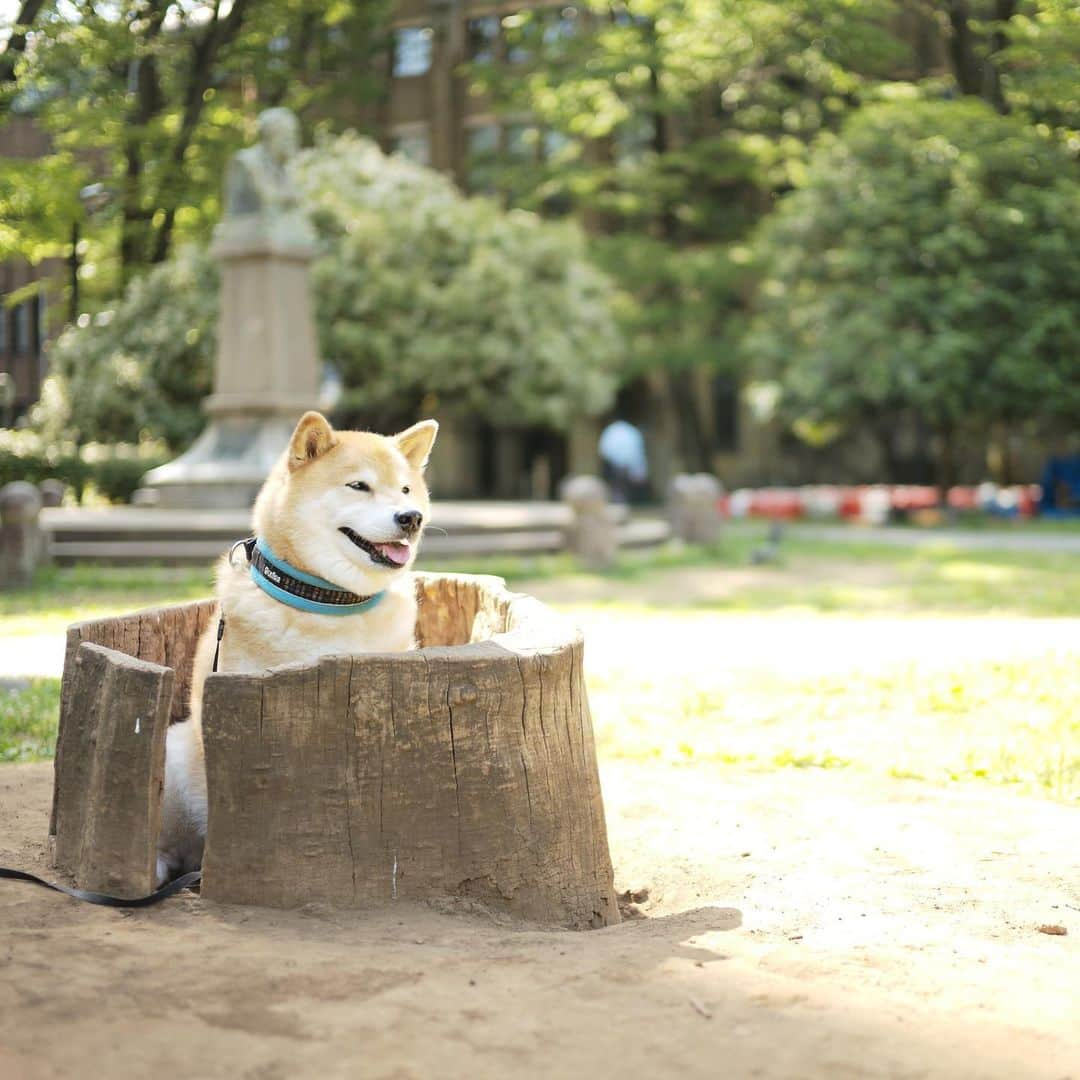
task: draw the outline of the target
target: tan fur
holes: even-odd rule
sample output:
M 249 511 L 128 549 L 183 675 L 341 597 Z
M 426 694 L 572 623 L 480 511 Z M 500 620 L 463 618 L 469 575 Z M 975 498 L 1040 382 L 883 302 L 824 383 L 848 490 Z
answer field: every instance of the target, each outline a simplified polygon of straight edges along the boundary
M 267 595 L 251 580 L 247 563 L 239 551 L 233 561 L 224 556 L 217 567 L 217 597 L 226 622 L 219 658 L 219 672 L 258 672 L 289 663 L 312 663 L 325 655 L 405 651 L 415 647 L 416 601 L 410 571 L 421 534 L 413 536 L 409 561 L 399 569 L 377 565 L 339 531 L 343 523 L 373 543 L 401 540 L 402 530 L 393 522 L 396 511 L 418 510 L 427 521 L 430 503 L 423 472 L 439 426 L 430 419 L 391 437 L 352 431 L 336 432 L 319 413 L 309 412 L 300 420 L 288 445 L 260 492 L 253 511 L 254 534 L 265 541 L 275 555 L 296 567 L 365 597 L 384 590 L 384 599 L 370 611 L 344 617 L 299 611 Z M 158 863 L 159 880 L 199 865 L 206 824 L 206 794 L 200 713 L 204 683 L 212 667 L 217 628 L 216 618 L 199 641 L 193 673 L 190 719 L 170 728 L 167 744 L 166 778 Z M 371 485 L 371 493 L 355 491 L 347 486 L 357 480 Z

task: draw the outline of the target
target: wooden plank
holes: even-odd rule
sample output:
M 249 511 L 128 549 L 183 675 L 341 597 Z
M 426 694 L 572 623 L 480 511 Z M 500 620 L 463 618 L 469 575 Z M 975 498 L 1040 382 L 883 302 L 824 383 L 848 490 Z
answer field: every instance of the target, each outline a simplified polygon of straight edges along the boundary
M 94 644 L 81 643 L 75 658 L 63 758 L 57 762 L 55 860 L 58 868 L 72 876 L 79 887 L 125 897 L 142 895 L 154 889 L 155 858 L 164 774 L 165 737 L 168 726 L 173 684 L 173 671 Z

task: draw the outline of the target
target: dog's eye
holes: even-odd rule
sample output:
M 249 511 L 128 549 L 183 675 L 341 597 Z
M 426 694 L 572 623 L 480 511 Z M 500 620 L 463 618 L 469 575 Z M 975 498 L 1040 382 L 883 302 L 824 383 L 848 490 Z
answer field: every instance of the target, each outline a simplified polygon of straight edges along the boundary
M 404 486 L 402 489 L 402 493 L 405 494 L 409 494 L 410 490 L 409 486 Z
M 354 481 L 347 484 L 348 487 L 356 491 L 363 492 L 370 492 L 371 488 L 370 485 L 363 481 Z

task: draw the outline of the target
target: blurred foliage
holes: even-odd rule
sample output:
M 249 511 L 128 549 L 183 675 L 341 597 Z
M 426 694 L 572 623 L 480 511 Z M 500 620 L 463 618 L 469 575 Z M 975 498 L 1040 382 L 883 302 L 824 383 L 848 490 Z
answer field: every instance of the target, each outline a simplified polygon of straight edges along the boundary
M 799 429 L 844 431 L 876 417 L 894 427 L 906 412 L 915 413 L 940 436 L 939 467 L 946 473 L 951 439 L 964 428 L 985 433 L 995 421 L 1077 415 L 1080 405 L 1080 185 L 1075 166 L 1059 143 L 1016 118 L 999 116 L 984 102 L 968 99 L 942 102 L 905 101 L 867 106 L 851 119 L 840 136 L 821 139 L 810 161 L 805 185 L 784 199 L 758 236 L 757 255 L 764 272 L 759 311 L 748 346 L 764 373 L 782 384 L 781 410 Z
M 15 431 L 0 429 L 0 486 L 18 479 L 36 484 L 46 479 L 57 479 L 63 482 L 78 502 L 90 488 L 98 496 L 111 501 L 127 501 L 139 486 L 142 474 L 168 460 L 163 443 L 148 440 L 140 444 L 118 443 L 89 443 L 80 447 L 70 440 L 45 437 L 31 430 Z
M 60 697 L 60 680 L 56 678 L 26 680 L 25 684 L 11 686 L 0 684 L 0 763 L 32 761 L 53 757 L 58 720 Z
M 469 65 L 474 91 L 488 96 L 510 123 L 530 115 L 532 150 L 507 145 L 487 173 L 509 200 L 556 214 L 579 213 L 594 231 L 593 255 L 623 286 L 618 314 L 631 345 L 621 372 L 624 379 L 666 372 L 681 436 L 688 425 L 699 432 L 698 465 L 710 466 L 709 414 L 675 391 L 678 370 L 694 366 L 727 376 L 746 372 L 746 332 L 762 272 L 751 236 L 788 192 L 819 180 L 807 172 L 844 122 L 878 100 L 981 99 L 1016 118 L 988 169 L 1024 177 L 1028 151 L 1035 147 L 1036 171 L 1053 159 L 1065 177 L 1072 164 L 1041 135 L 1053 135 L 1074 158 L 1080 151 L 1075 133 L 1080 92 L 1080 10 L 1073 0 L 929 0 L 909 5 L 883 0 L 630 0 L 618 5 L 592 0 L 569 9 L 528 12 L 503 20 L 508 52 Z M 1070 317 L 1054 308 L 1051 292 L 1039 307 L 1046 319 L 1038 345 L 1032 338 L 995 362 L 995 380 L 983 389 L 979 410 L 994 400 L 1004 421 L 1028 408 L 1009 400 L 1007 366 L 1029 366 L 1070 338 L 1052 324 Z M 954 366 L 963 385 L 968 312 L 942 308 L 936 315 L 939 366 Z M 887 173 L 898 202 L 919 202 L 928 181 L 913 164 Z M 889 323 L 868 324 L 849 354 L 871 347 L 899 361 Z M 1034 266 L 1013 268 L 1034 295 L 1055 238 L 1032 239 Z M 796 431 L 806 441 L 827 441 L 841 428 L 822 417 L 800 412 Z M 823 390 L 813 357 L 790 354 L 784 376 Z M 870 423 L 896 426 L 888 391 L 861 397 Z M 809 234 L 794 273 L 804 274 L 809 289 L 823 253 Z M 852 215 L 850 245 L 875 252 L 881 236 L 856 233 L 866 222 Z M 1058 376 L 1050 372 L 1029 387 L 1024 402 L 1037 398 Z M 1058 213 L 1021 207 L 1029 224 Z M 893 298 L 902 305 L 907 284 L 900 278 Z M 826 390 L 841 397 L 848 392 L 842 382 Z M 979 317 L 986 318 L 993 300 L 985 298 Z M 922 284 L 935 288 L 935 273 L 926 273 Z M 943 121 L 966 114 L 941 110 Z M 986 117 L 979 128 L 1000 133 Z M 932 390 L 929 405 L 943 405 Z
M 1039 0 L 1040 2 L 1023 4 L 1003 27 L 1003 36 L 1007 44 L 998 57 L 1006 88 L 1008 102 L 1036 122 L 1053 128 L 1066 139 L 1074 156 L 1080 155 L 1080 5 L 1074 0 Z
M 228 155 L 251 138 L 259 109 L 285 103 L 305 114 L 328 116 L 341 101 L 359 102 L 377 92 L 369 58 L 382 46 L 389 1 L 336 0 L 329 5 L 310 0 L 234 0 L 232 4 L 128 0 L 102 5 L 74 0 L 70 3 L 23 4 L 34 14 L 26 49 L 0 53 L 0 116 L 29 115 L 52 136 L 53 152 L 40 160 L 3 162 L 0 179 L 0 258 L 19 256 L 35 263 L 48 256 L 67 256 L 73 223 L 85 224 L 92 233 L 83 255 L 83 274 L 91 297 L 108 298 L 140 269 L 167 259 L 176 243 L 205 237 L 220 213 L 221 178 Z M 90 221 L 78 195 L 90 180 L 103 185 L 108 204 Z
M 530 12 L 505 21 L 510 62 L 472 64 L 474 89 L 491 97 L 506 116 L 532 115 L 539 151 L 529 163 L 518 154 L 505 163 L 502 186 L 516 202 L 552 213 L 578 212 L 596 233 L 592 254 L 623 287 L 618 312 L 629 345 L 622 368 L 622 379 L 704 366 L 727 375 L 737 371 L 746 302 L 754 281 L 745 237 L 771 206 L 774 195 L 802 179 L 810 142 L 857 106 L 862 88 L 893 66 L 904 51 L 886 26 L 892 6 L 885 0 L 854 4 L 851 0 L 636 0 L 616 8 L 598 1 L 578 6 L 576 18 L 550 11 Z M 673 381 L 668 392 L 680 404 L 680 436 L 689 465 L 710 468 L 713 438 L 707 409 Z
M 869 360 L 845 382 L 835 359 L 825 401 L 789 414 L 800 438 L 823 444 L 861 422 L 889 436 L 899 409 L 918 409 L 942 431 L 956 424 L 958 387 L 970 387 L 974 340 L 998 350 L 963 422 L 982 429 L 990 416 L 1009 426 L 1050 395 L 1065 363 L 1060 356 L 1021 392 L 1019 375 L 1073 339 L 1069 312 L 1053 308 L 1064 287 L 1058 279 L 1037 299 L 1057 238 L 1017 221 L 986 225 L 958 194 L 982 182 L 961 175 L 972 157 L 1028 191 L 1045 185 L 1025 179 L 1029 150 L 1038 176 L 1055 166 L 1066 184 L 1080 155 L 1080 6 L 1072 0 L 589 0 L 501 16 L 488 46 L 460 74 L 504 122 L 502 135 L 469 149 L 469 187 L 548 217 L 572 217 L 588 230 L 588 259 L 616 282 L 615 294 L 588 266 L 577 234 L 456 197 L 446 183 L 329 137 L 387 89 L 382 64 L 393 0 L 236 0 L 230 5 L 124 0 L 105 5 L 22 0 L 31 29 L 0 50 L 0 116 L 31 116 L 52 134 L 54 152 L 37 161 L 0 160 L 0 258 L 66 256 L 78 223 L 85 307 L 114 309 L 117 331 L 95 321 L 57 346 L 58 380 L 41 422 L 82 438 L 129 438 L 145 430 L 180 446 L 196 431 L 213 349 L 214 267 L 201 255 L 184 256 L 123 292 L 139 273 L 206 239 L 220 212 L 220 180 L 229 153 L 251 138 L 258 110 L 283 103 L 299 110 L 307 135 L 321 134 L 327 165 L 307 170 L 324 246 L 318 273 L 323 350 L 346 376 L 348 416 L 413 412 L 422 387 L 462 408 L 563 426 L 572 414 L 603 409 L 612 379 L 647 385 L 654 416 L 665 412 L 685 468 L 713 468 L 720 437 L 704 373 L 745 380 L 748 361 L 772 348 L 746 336 L 763 277 L 775 281 L 771 240 L 751 240 L 793 191 L 819 187 L 844 123 L 889 101 L 945 123 L 944 142 L 963 147 L 963 103 L 980 99 L 1009 122 L 996 127 L 984 108 L 973 123 L 1002 147 L 960 151 L 953 235 L 990 234 L 897 276 L 894 308 L 931 291 L 955 262 L 953 298 L 960 296 L 960 258 L 1003 252 L 1016 231 L 1016 290 L 1003 275 L 934 313 L 933 349 L 906 375 L 878 376 Z M 942 182 L 935 161 L 883 156 L 880 168 L 899 205 L 923 205 Z M 862 320 L 859 349 L 903 364 L 916 351 L 893 322 Z M 772 366 L 791 381 L 789 404 L 821 384 L 820 355 L 809 349 Z M 789 290 L 817 291 L 835 254 L 811 247 L 785 280 Z M 990 193 L 1001 214 L 1058 222 L 1050 194 L 1037 206 Z M 89 217 L 78 192 L 93 180 L 104 184 L 109 203 Z M 876 252 L 887 237 L 844 233 L 843 250 Z M 942 376 L 931 393 L 899 392 L 899 383 L 919 381 L 927 364 Z M 854 155 L 880 189 L 877 157 Z M 873 228 L 874 215 L 853 213 L 848 229 Z M 956 106 L 927 114 L 919 102 L 948 100 Z M 610 324 L 609 308 L 622 331 L 622 352 Z M 789 333 L 782 310 L 776 340 Z
M 395 156 L 384 156 L 372 142 L 347 133 L 303 153 L 296 164 L 296 180 L 319 233 L 319 252 L 312 269 L 321 354 L 339 370 L 346 388 L 344 407 L 354 419 L 387 424 L 390 417 L 413 418 L 420 407 L 461 406 L 494 420 L 507 418 L 564 428 L 574 416 L 600 411 L 609 404 L 620 343 L 611 312 L 611 285 L 587 260 L 581 230 L 569 223 L 546 223 L 522 210 L 508 213 L 488 199 L 465 199 L 444 177 Z M 203 426 L 198 402 L 210 392 L 218 310 L 219 268 L 205 251 L 191 246 L 167 263 L 132 282 L 116 307 L 65 331 L 52 352 L 54 374 L 32 419 L 46 436 L 101 440 L 158 437 L 179 448 Z
M 79 324 L 66 328 L 50 351 L 52 375 L 46 380 L 41 400 L 31 414 L 32 423 L 48 438 L 109 441 L 126 441 L 158 437 L 174 448 L 188 444 L 205 424 L 199 402 L 210 393 L 214 352 L 219 280 L 217 266 L 203 251 L 190 245 L 172 260 L 133 280 L 114 308 L 83 317 Z

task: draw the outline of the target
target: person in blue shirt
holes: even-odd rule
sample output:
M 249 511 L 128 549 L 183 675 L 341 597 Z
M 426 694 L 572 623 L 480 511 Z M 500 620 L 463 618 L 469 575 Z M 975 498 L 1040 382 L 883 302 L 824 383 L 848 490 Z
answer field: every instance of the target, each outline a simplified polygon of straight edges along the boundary
M 613 500 L 617 502 L 629 502 L 635 494 L 643 489 L 648 479 L 648 468 L 644 438 L 640 430 L 626 420 L 616 419 L 603 428 L 599 440 L 599 450 L 605 479 L 611 487 Z

